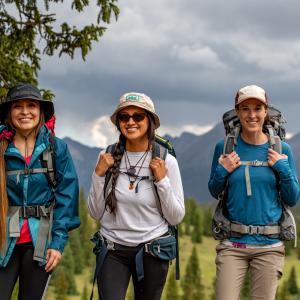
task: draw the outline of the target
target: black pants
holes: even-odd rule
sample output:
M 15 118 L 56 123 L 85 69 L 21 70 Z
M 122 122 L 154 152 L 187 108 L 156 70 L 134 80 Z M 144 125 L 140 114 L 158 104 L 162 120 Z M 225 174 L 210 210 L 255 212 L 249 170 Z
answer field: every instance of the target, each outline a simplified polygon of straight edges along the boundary
M 169 266 L 169 262 L 154 257 L 150 254 L 144 253 L 143 257 L 144 269 L 144 279 L 137 281 L 135 265 L 135 256 L 139 249 L 138 247 L 124 247 L 124 250 L 109 250 L 101 269 L 97 279 L 98 283 L 98 289 L 101 300 L 124 300 L 131 275 L 133 280 L 135 300 L 160 300 L 165 283 Z
M 19 289 L 18 300 L 41 300 L 45 287 L 46 287 L 49 274 L 45 272 L 44 266 L 39 267 L 37 262 L 33 261 L 33 257 L 34 249 L 31 243 L 16 245 L 8 264 L 5 268 L 0 268 L 0 300 L 7 300 L 11 299 L 11 295 L 13 291 L 16 282 L 19 277 Z

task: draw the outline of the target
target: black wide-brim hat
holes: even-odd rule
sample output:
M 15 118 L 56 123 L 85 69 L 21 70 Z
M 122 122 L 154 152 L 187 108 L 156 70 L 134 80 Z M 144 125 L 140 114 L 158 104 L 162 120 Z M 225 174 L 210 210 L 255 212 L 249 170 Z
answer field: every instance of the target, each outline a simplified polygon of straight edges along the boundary
M 30 99 L 35 100 L 40 102 L 42 109 L 44 113 L 45 121 L 46 123 L 54 114 L 54 106 L 52 101 L 44 99 L 42 97 L 39 89 L 33 85 L 28 83 L 20 83 L 10 88 L 8 92 L 6 97 L 4 98 L 0 104 L 0 119 L 1 123 L 4 123 L 11 103 L 18 100 L 25 99 Z

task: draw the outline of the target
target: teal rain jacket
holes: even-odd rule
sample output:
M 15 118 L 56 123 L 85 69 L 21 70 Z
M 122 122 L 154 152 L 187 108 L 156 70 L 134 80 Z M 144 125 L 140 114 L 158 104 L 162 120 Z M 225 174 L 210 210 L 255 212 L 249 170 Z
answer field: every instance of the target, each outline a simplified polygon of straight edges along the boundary
M 80 224 L 78 213 L 78 197 L 79 191 L 77 174 L 70 154 L 66 144 L 63 140 L 55 137 L 55 160 L 57 187 L 53 190 L 44 172 L 26 175 L 15 175 L 7 176 L 7 191 L 10 206 L 32 206 L 43 205 L 48 206 L 55 202 L 53 217 L 52 235 L 51 236 L 52 240 L 50 244 L 45 246 L 45 255 L 47 249 L 55 249 L 62 253 L 68 238 L 68 231 L 79 226 Z M 42 168 L 41 160 L 43 151 L 50 146 L 49 138 L 50 132 L 46 126 L 40 127 L 40 129 L 28 168 Z M 13 143 L 9 143 L 8 147 L 5 153 L 6 170 L 20 170 L 24 169 L 25 163 L 24 159 Z M 5 253 L 0 253 L 0 267 L 5 267 L 9 260 L 18 238 L 7 236 L 7 247 Z M 37 218 L 32 217 L 28 219 L 29 228 L 33 244 L 35 246 L 37 238 L 40 220 Z M 0 133 L 6 128 L 2 125 L 0 128 Z M 20 216 L 20 228 L 23 222 Z M 6 224 L 9 225 L 9 216 Z

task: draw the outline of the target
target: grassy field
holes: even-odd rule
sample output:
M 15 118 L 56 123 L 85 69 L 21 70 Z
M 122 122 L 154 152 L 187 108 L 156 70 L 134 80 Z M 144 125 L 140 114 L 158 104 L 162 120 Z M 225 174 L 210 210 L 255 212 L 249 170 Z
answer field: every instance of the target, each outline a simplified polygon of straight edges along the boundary
M 205 299 L 209 299 L 208 297 L 212 294 L 213 290 L 212 289 L 213 282 L 215 275 L 215 266 L 214 262 L 215 256 L 215 247 L 217 242 L 211 238 L 204 238 L 202 244 L 198 244 L 197 248 L 200 264 L 202 276 L 202 283 L 205 289 Z M 188 259 L 191 253 L 192 249 L 192 244 L 190 238 L 187 236 L 185 236 L 180 239 L 180 256 L 181 277 L 183 278 L 186 265 Z M 295 266 L 296 270 L 298 286 L 300 287 L 300 261 L 297 259 L 295 250 L 293 251 L 291 256 L 287 256 L 285 262 L 284 272 L 280 284 L 287 280 L 292 266 Z M 87 270 L 86 268 L 82 275 L 76 277 L 77 288 L 80 294 L 75 296 L 69 296 L 67 300 L 81 300 L 81 292 L 83 291 L 84 285 L 88 285 L 88 295 L 91 291 L 91 284 L 89 283 L 89 279 L 93 270 Z M 53 293 L 53 289 L 54 288 L 50 287 L 47 294 L 46 300 L 55 300 L 55 296 Z M 97 288 L 95 286 L 95 293 L 94 299 L 98 299 L 97 292 Z M 164 300 L 171 300 L 166 298 L 164 294 L 162 298 Z M 173 263 L 171 267 L 172 269 L 174 267 L 175 263 Z M 128 298 L 127 300 L 133 300 Z M 178 286 L 180 287 L 180 282 Z

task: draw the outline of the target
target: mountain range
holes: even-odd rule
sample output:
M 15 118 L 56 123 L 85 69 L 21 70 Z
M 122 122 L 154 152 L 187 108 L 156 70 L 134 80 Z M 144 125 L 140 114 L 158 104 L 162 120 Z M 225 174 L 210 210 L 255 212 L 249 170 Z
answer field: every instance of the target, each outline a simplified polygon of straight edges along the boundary
M 208 191 L 207 184 L 210 172 L 211 163 L 215 145 L 218 141 L 224 137 L 225 132 L 222 124 L 220 123 L 208 132 L 202 135 L 197 135 L 185 132 L 178 137 L 164 136 L 172 142 L 176 151 L 178 161 L 181 172 L 185 196 L 187 197 L 192 196 L 200 202 L 209 202 L 212 198 Z M 101 149 L 96 147 L 89 147 L 67 137 L 63 139 L 67 144 L 72 155 L 76 169 L 78 173 L 79 181 L 85 192 L 87 194 L 90 188 L 91 176 L 94 169 L 97 158 Z M 300 132 L 287 141 L 292 146 L 298 172 L 300 172 Z

